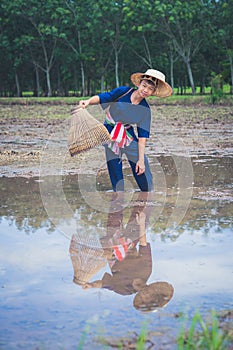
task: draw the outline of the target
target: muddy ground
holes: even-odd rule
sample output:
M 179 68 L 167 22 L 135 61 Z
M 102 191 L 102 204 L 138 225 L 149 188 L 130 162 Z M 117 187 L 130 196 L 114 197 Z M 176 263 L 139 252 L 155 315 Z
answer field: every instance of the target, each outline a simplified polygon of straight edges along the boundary
M 0 176 L 11 177 L 21 176 L 26 177 L 39 176 L 41 167 L 43 165 L 43 175 L 60 173 L 61 167 L 58 160 L 62 158 L 62 165 L 63 173 L 73 174 L 82 172 L 81 164 L 84 159 L 91 167 L 95 159 L 101 153 L 99 148 L 90 152 L 71 158 L 68 151 L 66 138 L 69 127 L 71 104 L 59 103 L 29 103 L 25 100 L 21 100 L 17 103 L 8 103 L 0 101 Z M 150 157 L 162 155 L 177 154 L 191 157 L 212 156 L 218 157 L 233 156 L 233 104 L 210 106 L 203 104 L 182 105 L 166 104 L 158 104 L 151 101 L 152 117 L 151 137 L 147 144 L 147 153 Z M 232 338 L 232 325 L 233 313 L 231 309 L 228 312 L 219 316 L 220 325 Z M 105 117 L 100 112 L 93 109 L 93 113 L 100 121 Z M 109 345 L 114 346 L 113 341 Z M 135 341 L 131 339 L 131 343 Z
M 17 104 L 0 101 L 0 176 L 38 176 L 41 162 L 41 156 L 43 156 L 43 174 L 47 174 L 44 165 L 44 160 L 48 158 L 48 173 L 59 171 L 54 157 L 66 153 L 62 166 L 65 173 L 72 174 L 80 172 L 80 160 L 88 159 L 88 163 L 103 150 L 99 149 L 71 158 L 68 151 L 66 139 L 69 127 L 71 105 L 63 103 L 30 103 L 26 100 L 21 99 Z M 152 110 L 152 118 L 151 137 L 147 144 L 147 155 L 178 154 L 195 157 L 202 155 L 216 156 L 233 155 L 233 108 L 231 104 L 211 106 L 199 104 L 191 105 L 157 104 L 155 100 L 150 102 Z M 89 111 L 94 114 L 99 120 L 103 120 L 104 116 L 100 110 L 90 106 Z

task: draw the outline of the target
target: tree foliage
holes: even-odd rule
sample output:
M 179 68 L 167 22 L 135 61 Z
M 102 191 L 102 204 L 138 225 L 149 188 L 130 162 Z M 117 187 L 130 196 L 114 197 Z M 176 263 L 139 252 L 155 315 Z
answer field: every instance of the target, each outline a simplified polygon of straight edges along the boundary
M 27 0 L 0 0 L 0 57 L 1 61 L 0 72 L 0 96 L 21 96 L 23 91 L 33 91 L 35 96 L 57 96 L 68 95 L 71 91 L 75 94 L 87 95 L 129 83 L 130 74 L 137 71 L 144 71 L 149 68 L 155 68 L 165 73 L 167 81 L 174 87 L 178 87 L 181 94 L 185 87 L 191 87 L 193 95 L 196 91 L 196 87 L 200 85 L 202 93 L 209 83 L 213 74 L 221 74 L 225 81 L 233 87 L 233 27 L 232 23 L 233 9 L 233 0 L 157 0 L 153 1 L 147 0 L 100 0 L 96 2 L 92 0 L 81 1 L 77 0 Z

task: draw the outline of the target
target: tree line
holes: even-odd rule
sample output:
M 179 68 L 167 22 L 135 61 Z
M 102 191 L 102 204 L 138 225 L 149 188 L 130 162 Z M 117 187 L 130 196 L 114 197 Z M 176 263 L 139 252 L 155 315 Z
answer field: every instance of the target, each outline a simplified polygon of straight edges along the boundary
M 183 94 L 188 86 L 194 95 L 198 87 L 201 93 L 205 93 L 205 89 L 214 77 L 221 77 L 221 81 L 230 84 L 232 93 L 233 81 L 233 0 L 100 0 L 96 1 L 92 0 L 0 0 L 0 96 L 22 96 L 23 91 L 32 91 L 34 96 L 67 96 L 71 94 L 84 96 L 130 83 L 130 75 L 135 72 L 143 72 L 149 68 L 155 68 L 165 73 L 166 79 L 178 93 Z

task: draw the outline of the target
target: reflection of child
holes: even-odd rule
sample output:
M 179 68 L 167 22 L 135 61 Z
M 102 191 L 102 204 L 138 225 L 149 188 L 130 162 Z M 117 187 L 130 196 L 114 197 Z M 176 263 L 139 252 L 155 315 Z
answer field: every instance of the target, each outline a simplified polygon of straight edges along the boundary
M 104 288 L 115 292 L 122 295 L 130 295 L 136 293 L 133 304 L 136 309 L 143 311 L 152 311 L 167 304 L 172 297 L 173 293 L 173 288 L 168 282 L 156 282 L 146 285 L 152 271 L 152 260 L 151 247 L 146 238 L 146 226 L 148 218 L 145 201 L 133 207 L 130 218 L 125 229 L 123 226 L 123 215 L 121 210 L 109 213 L 108 217 L 107 230 L 106 235 L 100 239 L 102 247 L 95 248 L 81 247 L 77 242 L 77 247 L 72 245 L 73 249 L 70 249 L 74 271 L 74 282 L 82 285 L 82 289 L 97 288 Z M 90 282 L 91 277 L 108 262 L 111 272 L 106 272 L 101 279 Z
M 135 287 L 135 280 L 137 285 L 146 285 L 146 282 L 151 274 L 152 270 L 152 264 L 151 249 L 150 244 L 146 242 L 145 227 L 145 214 L 142 212 L 136 214 L 136 219 L 139 226 L 139 246 L 137 250 L 137 242 L 132 242 L 127 248 L 124 259 L 120 255 L 120 259 L 116 256 L 116 252 L 115 247 L 119 247 L 119 245 L 113 245 L 114 261 L 111 258 L 109 262 L 110 263 L 111 273 L 105 273 L 102 279 L 97 281 L 85 283 L 83 286 L 84 289 L 91 288 L 104 288 L 115 291 L 117 294 L 127 295 L 135 293 L 137 290 Z
M 111 273 L 105 273 L 102 280 L 91 282 L 86 283 L 83 287 L 84 289 L 96 287 L 109 289 L 119 294 L 123 295 L 127 295 L 135 293 L 137 291 L 134 286 L 134 281 L 136 280 L 141 282 L 141 284 L 145 284 L 150 275 L 152 271 L 151 260 L 151 251 L 149 243 L 147 246 L 139 246 L 139 250 L 137 252 L 136 248 L 126 255 L 125 259 L 121 261 L 117 260 L 111 269 Z
M 173 296 L 174 290 L 172 285 L 167 282 L 161 281 L 152 283 L 148 285 L 146 283 L 152 272 L 152 263 L 151 248 L 149 243 L 146 243 L 145 235 L 139 239 L 139 249 L 137 250 L 135 246 L 127 251 L 125 258 L 121 260 L 116 259 L 115 263 L 111 267 L 111 274 L 106 272 L 101 280 L 97 280 L 83 284 L 82 289 L 97 288 L 103 288 L 111 290 L 122 295 L 128 295 L 136 293 L 133 302 L 134 307 L 138 310 L 144 312 L 156 311 L 159 308 L 166 306 Z
M 138 292 L 135 297 L 133 303 L 134 307 L 138 310 L 146 312 L 151 311 L 156 311 L 160 306 L 160 308 L 166 306 L 171 299 L 173 295 L 174 291 L 173 286 L 167 282 L 159 281 L 160 282 L 155 282 L 148 285 L 146 285 L 142 286 L 138 285 Z

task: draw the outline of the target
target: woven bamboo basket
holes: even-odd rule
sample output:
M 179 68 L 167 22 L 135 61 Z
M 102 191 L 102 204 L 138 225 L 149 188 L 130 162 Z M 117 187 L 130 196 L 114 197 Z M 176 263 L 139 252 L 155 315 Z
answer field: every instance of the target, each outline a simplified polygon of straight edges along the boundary
M 91 247 L 84 244 L 78 242 L 77 237 L 73 236 L 70 247 L 70 255 L 74 271 L 74 281 L 76 284 L 83 285 L 88 282 L 89 282 L 92 277 L 106 265 L 107 261 L 105 254 L 103 249 L 99 247 Z
M 71 157 L 77 154 L 103 144 L 110 140 L 111 138 L 109 133 L 104 125 L 93 117 L 86 109 L 80 108 L 76 108 L 72 113 L 71 124 L 68 136 L 68 146 Z

